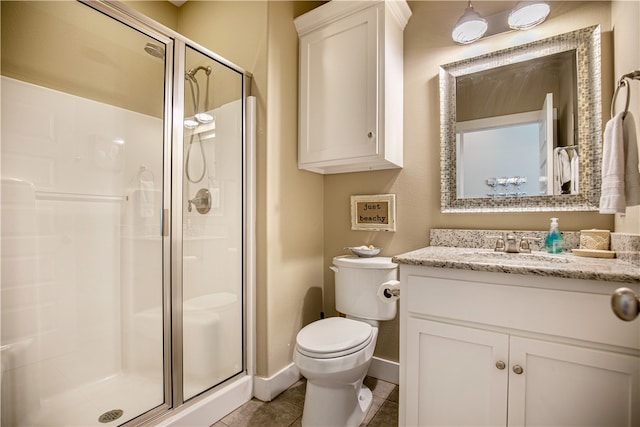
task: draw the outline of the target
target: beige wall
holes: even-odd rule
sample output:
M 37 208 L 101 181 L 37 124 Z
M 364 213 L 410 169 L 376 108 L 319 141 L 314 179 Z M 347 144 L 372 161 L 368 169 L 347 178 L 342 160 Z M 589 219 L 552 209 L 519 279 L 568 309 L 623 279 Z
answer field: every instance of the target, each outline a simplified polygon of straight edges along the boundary
M 550 17 L 543 25 L 527 32 L 512 32 L 493 36 L 467 46 L 454 45 L 450 36 L 452 27 L 464 10 L 465 2 L 441 1 L 409 1 L 413 13 L 404 32 L 404 168 L 400 170 L 333 175 L 325 177 L 325 266 L 329 265 L 332 257 L 343 252 L 342 247 L 363 244 L 373 244 L 384 248 L 383 255 L 393 255 L 426 246 L 430 228 L 455 228 L 525 230 L 546 230 L 551 216 L 559 216 L 561 229 L 569 231 L 590 228 L 613 229 L 613 215 L 602 215 L 592 212 L 498 213 L 476 214 L 444 214 L 440 212 L 439 115 L 438 65 L 476 56 L 496 50 L 597 24 L 601 25 L 603 32 L 610 32 L 610 4 L 606 2 L 551 2 L 552 10 Z M 394 192 L 397 196 L 397 229 L 395 233 L 350 231 L 349 219 L 349 196 L 353 194 L 369 194 Z M 376 351 L 379 357 L 398 361 L 398 319 L 382 326 Z M 333 307 L 334 288 L 333 277 L 325 273 L 325 307 Z M 475 0 L 475 10 L 490 15 L 505 2 L 488 2 Z M 602 104 L 608 109 L 608 98 Z M 606 34 L 603 38 L 606 45 Z
M 2 37 L 2 75 L 146 114 L 162 117 L 164 110 L 164 68 L 161 61 L 146 54 L 142 48 L 152 39 L 130 28 L 124 30 L 121 24 L 74 1 L 4 1 L 0 2 L 2 13 L 1 33 Z M 112 34 L 108 39 L 102 34 Z
M 613 90 L 619 77 L 634 70 L 640 70 L 640 1 L 612 1 L 612 22 L 614 53 L 614 71 L 613 78 L 606 83 L 606 90 Z M 629 109 L 632 119 L 625 120 L 625 125 L 629 127 L 629 135 L 635 135 L 635 141 L 640 151 L 640 81 L 630 83 L 630 91 L 631 101 Z M 624 215 L 615 214 L 615 230 L 620 232 L 640 234 L 640 206 L 628 207 Z M 616 112 L 622 110 L 626 92 L 622 90 L 618 97 Z

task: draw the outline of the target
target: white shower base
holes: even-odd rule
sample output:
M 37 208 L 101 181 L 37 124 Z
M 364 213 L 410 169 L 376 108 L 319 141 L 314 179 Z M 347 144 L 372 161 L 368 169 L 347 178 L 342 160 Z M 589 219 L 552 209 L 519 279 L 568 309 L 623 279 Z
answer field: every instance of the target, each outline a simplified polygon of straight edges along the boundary
M 155 379 L 134 375 L 121 373 L 95 383 L 82 386 L 40 401 L 40 410 L 33 411 L 25 422 L 19 424 L 33 427 L 48 426 L 112 426 L 119 425 L 137 416 L 146 411 L 163 403 L 163 386 L 161 378 Z M 123 411 L 123 416 L 109 423 L 102 423 L 98 422 L 99 415 L 114 409 L 119 409 Z
M 93 384 L 83 386 L 41 401 L 40 409 L 31 413 L 28 418 L 18 425 L 33 427 L 61 427 L 118 426 L 163 403 L 162 380 L 122 373 Z M 158 425 L 169 426 L 182 425 L 186 422 L 190 425 L 210 425 L 252 398 L 252 378 L 247 376 L 239 379 L 228 386 L 184 410 L 178 411 Z M 101 423 L 97 420 L 104 412 L 120 408 L 124 414 L 118 419 L 108 423 Z

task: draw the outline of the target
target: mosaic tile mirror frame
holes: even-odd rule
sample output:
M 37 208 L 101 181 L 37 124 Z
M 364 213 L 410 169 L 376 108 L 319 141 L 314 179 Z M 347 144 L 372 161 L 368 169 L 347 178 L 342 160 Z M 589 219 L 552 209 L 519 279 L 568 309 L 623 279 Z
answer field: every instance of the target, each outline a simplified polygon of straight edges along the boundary
M 593 26 L 538 41 L 447 64 L 440 67 L 440 157 L 441 179 L 441 212 L 515 212 L 538 211 L 597 211 L 599 206 L 602 150 L 601 146 L 602 130 L 600 26 Z M 507 197 L 495 197 L 488 192 L 486 197 L 462 198 L 457 197 L 456 118 L 456 78 L 478 72 L 567 51 L 575 51 L 576 85 L 577 101 L 575 130 L 579 168 L 579 192 L 575 194 L 546 195 L 511 195 Z

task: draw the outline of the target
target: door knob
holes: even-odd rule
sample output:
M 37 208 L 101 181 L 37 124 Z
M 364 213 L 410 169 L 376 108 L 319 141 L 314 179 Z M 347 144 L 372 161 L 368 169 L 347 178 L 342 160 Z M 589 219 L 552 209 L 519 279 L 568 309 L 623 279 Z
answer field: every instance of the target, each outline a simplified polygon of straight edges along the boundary
M 640 300 L 631 289 L 623 287 L 624 288 L 618 288 L 613 294 L 611 300 L 612 309 L 616 316 L 625 321 L 633 321 L 640 313 Z

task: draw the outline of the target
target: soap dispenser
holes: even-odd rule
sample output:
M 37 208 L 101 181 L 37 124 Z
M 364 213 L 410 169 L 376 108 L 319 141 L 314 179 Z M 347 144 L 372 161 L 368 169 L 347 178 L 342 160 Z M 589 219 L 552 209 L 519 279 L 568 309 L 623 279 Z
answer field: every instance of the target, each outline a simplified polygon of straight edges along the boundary
M 551 222 L 549 231 L 545 239 L 545 250 L 549 253 L 554 253 L 554 254 L 563 252 L 564 247 L 563 240 L 562 236 L 560 232 L 558 222 L 558 218 L 551 218 Z

